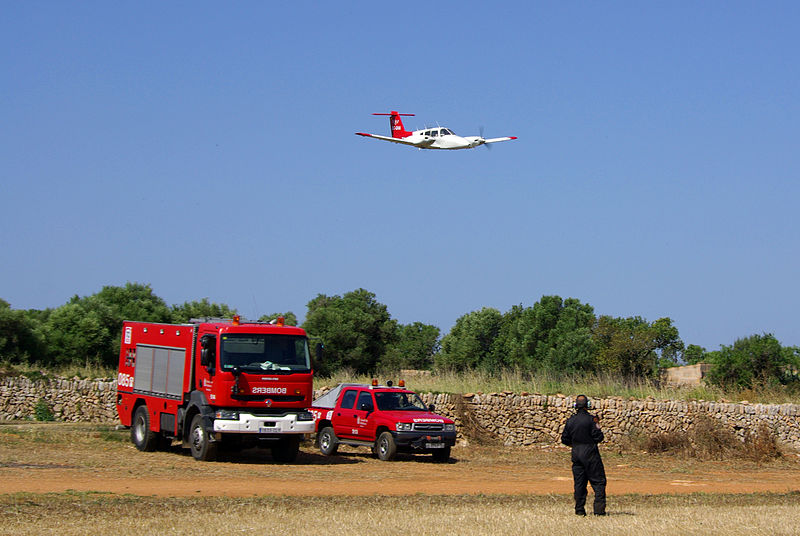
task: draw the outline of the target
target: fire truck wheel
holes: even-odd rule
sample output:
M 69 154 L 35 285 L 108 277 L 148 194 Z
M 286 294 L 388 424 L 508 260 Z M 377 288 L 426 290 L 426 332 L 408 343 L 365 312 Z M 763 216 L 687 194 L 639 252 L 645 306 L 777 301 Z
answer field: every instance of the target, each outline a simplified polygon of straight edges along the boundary
M 384 430 L 377 439 L 375 450 L 379 459 L 383 461 L 390 461 L 394 459 L 397 451 L 397 447 L 394 438 L 390 432 Z
M 143 451 L 152 451 L 156 449 L 158 442 L 158 435 L 150 429 L 150 416 L 146 406 L 141 404 L 137 409 L 134 415 L 133 422 L 131 428 L 131 437 L 132 441 L 138 450 Z
M 332 427 L 325 427 L 320 431 L 318 439 L 319 447 L 322 454 L 327 456 L 335 454 L 337 452 L 339 444 Z
M 433 450 L 432 452 L 433 460 L 436 462 L 445 462 L 449 461 L 450 456 L 451 452 L 451 447 L 448 446 L 442 449 Z
M 293 436 L 280 439 L 278 444 L 272 447 L 272 456 L 275 461 L 285 463 L 291 463 L 295 461 L 298 455 L 299 451 L 300 438 L 296 436 Z
M 197 460 L 202 461 L 212 461 L 216 459 L 217 453 L 217 443 L 211 441 L 206 430 L 204 429 L 201 415 L 197 414 L 192 419 L 190 427 L 189 437 L 192 456 Z

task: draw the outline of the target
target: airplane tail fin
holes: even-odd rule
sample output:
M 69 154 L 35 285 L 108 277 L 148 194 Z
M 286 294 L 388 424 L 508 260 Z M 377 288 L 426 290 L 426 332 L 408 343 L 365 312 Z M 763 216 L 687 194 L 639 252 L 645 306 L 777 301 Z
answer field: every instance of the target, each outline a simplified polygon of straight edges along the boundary
M 409 136 L 413 133 L 405 130 L 401 117 L 402 116 L 414 116 L 414 114 L 402 114 L 392 110 L 390 113 L 375 113 L 372 115 L 390 116 L 390 130 L 393 138 L 404 138 Z

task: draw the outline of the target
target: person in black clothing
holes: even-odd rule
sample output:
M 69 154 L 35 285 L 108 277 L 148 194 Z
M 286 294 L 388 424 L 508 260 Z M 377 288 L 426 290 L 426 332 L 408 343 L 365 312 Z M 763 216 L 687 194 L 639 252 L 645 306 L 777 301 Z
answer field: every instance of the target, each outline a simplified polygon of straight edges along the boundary
M 604 467 L 597 444 L 603 441 L 604 435 L 599 425 L 599 420 L 587 411 L 591 406 L 589 399 L 584 395 L 578 395 L 575 402 L 576 414 L 568 419 L 561 437 L 562 444 L 572 447 L 572 469 L 574 481 L 575 514 L 586 516 L 585 505 L 587 494 L 587 482 L 591 483 L 594 495 L 594 515 L 605 515 L 606 501 L 605 493 L 606 483 L 606 477 Z

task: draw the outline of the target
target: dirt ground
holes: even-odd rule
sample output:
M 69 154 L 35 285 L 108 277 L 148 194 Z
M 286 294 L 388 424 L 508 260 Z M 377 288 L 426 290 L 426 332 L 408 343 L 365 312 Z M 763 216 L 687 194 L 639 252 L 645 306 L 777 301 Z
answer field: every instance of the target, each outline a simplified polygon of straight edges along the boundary
M 438 464 L 425 455 L 399 455 L 395 462 L 382 462 L 372 457 L 367 448 L 342 448 L 339 456 L 323 457 L 309 440 L 303 445 L 296 464 L 276 464 L 267 450 L 252 449 L 238 454 L 226 454 L 216 463 L 198 462 L 176 445 L 168 451 L 147 453 L 137 451 L 128 440 L 128 432 L 108 426 L 56 424 L 4 424 L 0 426 L 0 494 L 25 492 L 40 493 L 74 491 L 173 497 L 283 495 L 326 496 L 445 494 L 567 494 L 573 491 L 568 449 L 552 446 L 525 449 L 491 445 L 462 445 L 454 448 L 450 463 Z M 790 452 L 777 461 L 761 464 L 737 460 L 706 462 L 667 455 L 621 454 L 602 449 L 609 482 L 608 493 L 612 496 L 632 493 L 673 494 L 699 492 L 735 493 L 800 491 L 800 456 Z

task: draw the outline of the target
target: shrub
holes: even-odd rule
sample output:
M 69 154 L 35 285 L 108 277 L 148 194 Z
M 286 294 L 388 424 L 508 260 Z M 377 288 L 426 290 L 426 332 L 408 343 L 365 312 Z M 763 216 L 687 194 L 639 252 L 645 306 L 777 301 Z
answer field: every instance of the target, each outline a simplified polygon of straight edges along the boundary
M 45 399 L 41 398 L 36 404 L 34 408 L 34 416 L 35 420 L 45 422 L 54 421 L 55 419 L 54 413 Z
M 650 453 L 670 453 L 677 454 L 691 452 L 691 444 L 686 433 L 681 431 L 672 431 L 674 432 L 661 433 L 651 436 L 647 440 L 645 444 L 645 450 Z
M 491 444 L 497 442 L 497 437 L 484 427 L 477 418 L 471 406 L 464 401 L 462 397 L 456 397 L 455 404 L 455 412 L 460 422 L 459 429 L 463 436 L 478 444 Z
M 744 457 L 759 463 L 778 458 L 782 455 L 778 442 L 773 432 L 766 423 L 761 423 L 754 432 L 746 437 L 742 448 Z
M 779 444 L 774 434 L 767 424 L 763 423 L 742 442 L 736 435 L 719 421 L 708 416 L 699 415 L 689 431 L 677 431 L 648 435 L 640 431 L 630 431 L 628 445 L 633 448 L 637 446 L 649 453 L 658 453 L 678 455 L 705 460 L 738 458 L 754 461 L 758 463 L 769 461 L 782 456 Z
M 705 415 L 701 415 L 696 418 L 691 434 L 691 439 L 693 456 L 702 459 L 722 459 L 727 457 L 740 449 L 740 442 L 733 432 L 724 427 L 721 423 L 714 419 Z
M 643 429 L 636 427 L 631 427 L 624 435 L 619 444 L 619 453 L 630 452 L 639 452 L 647 450 L 647 446 L 650 436 Z

